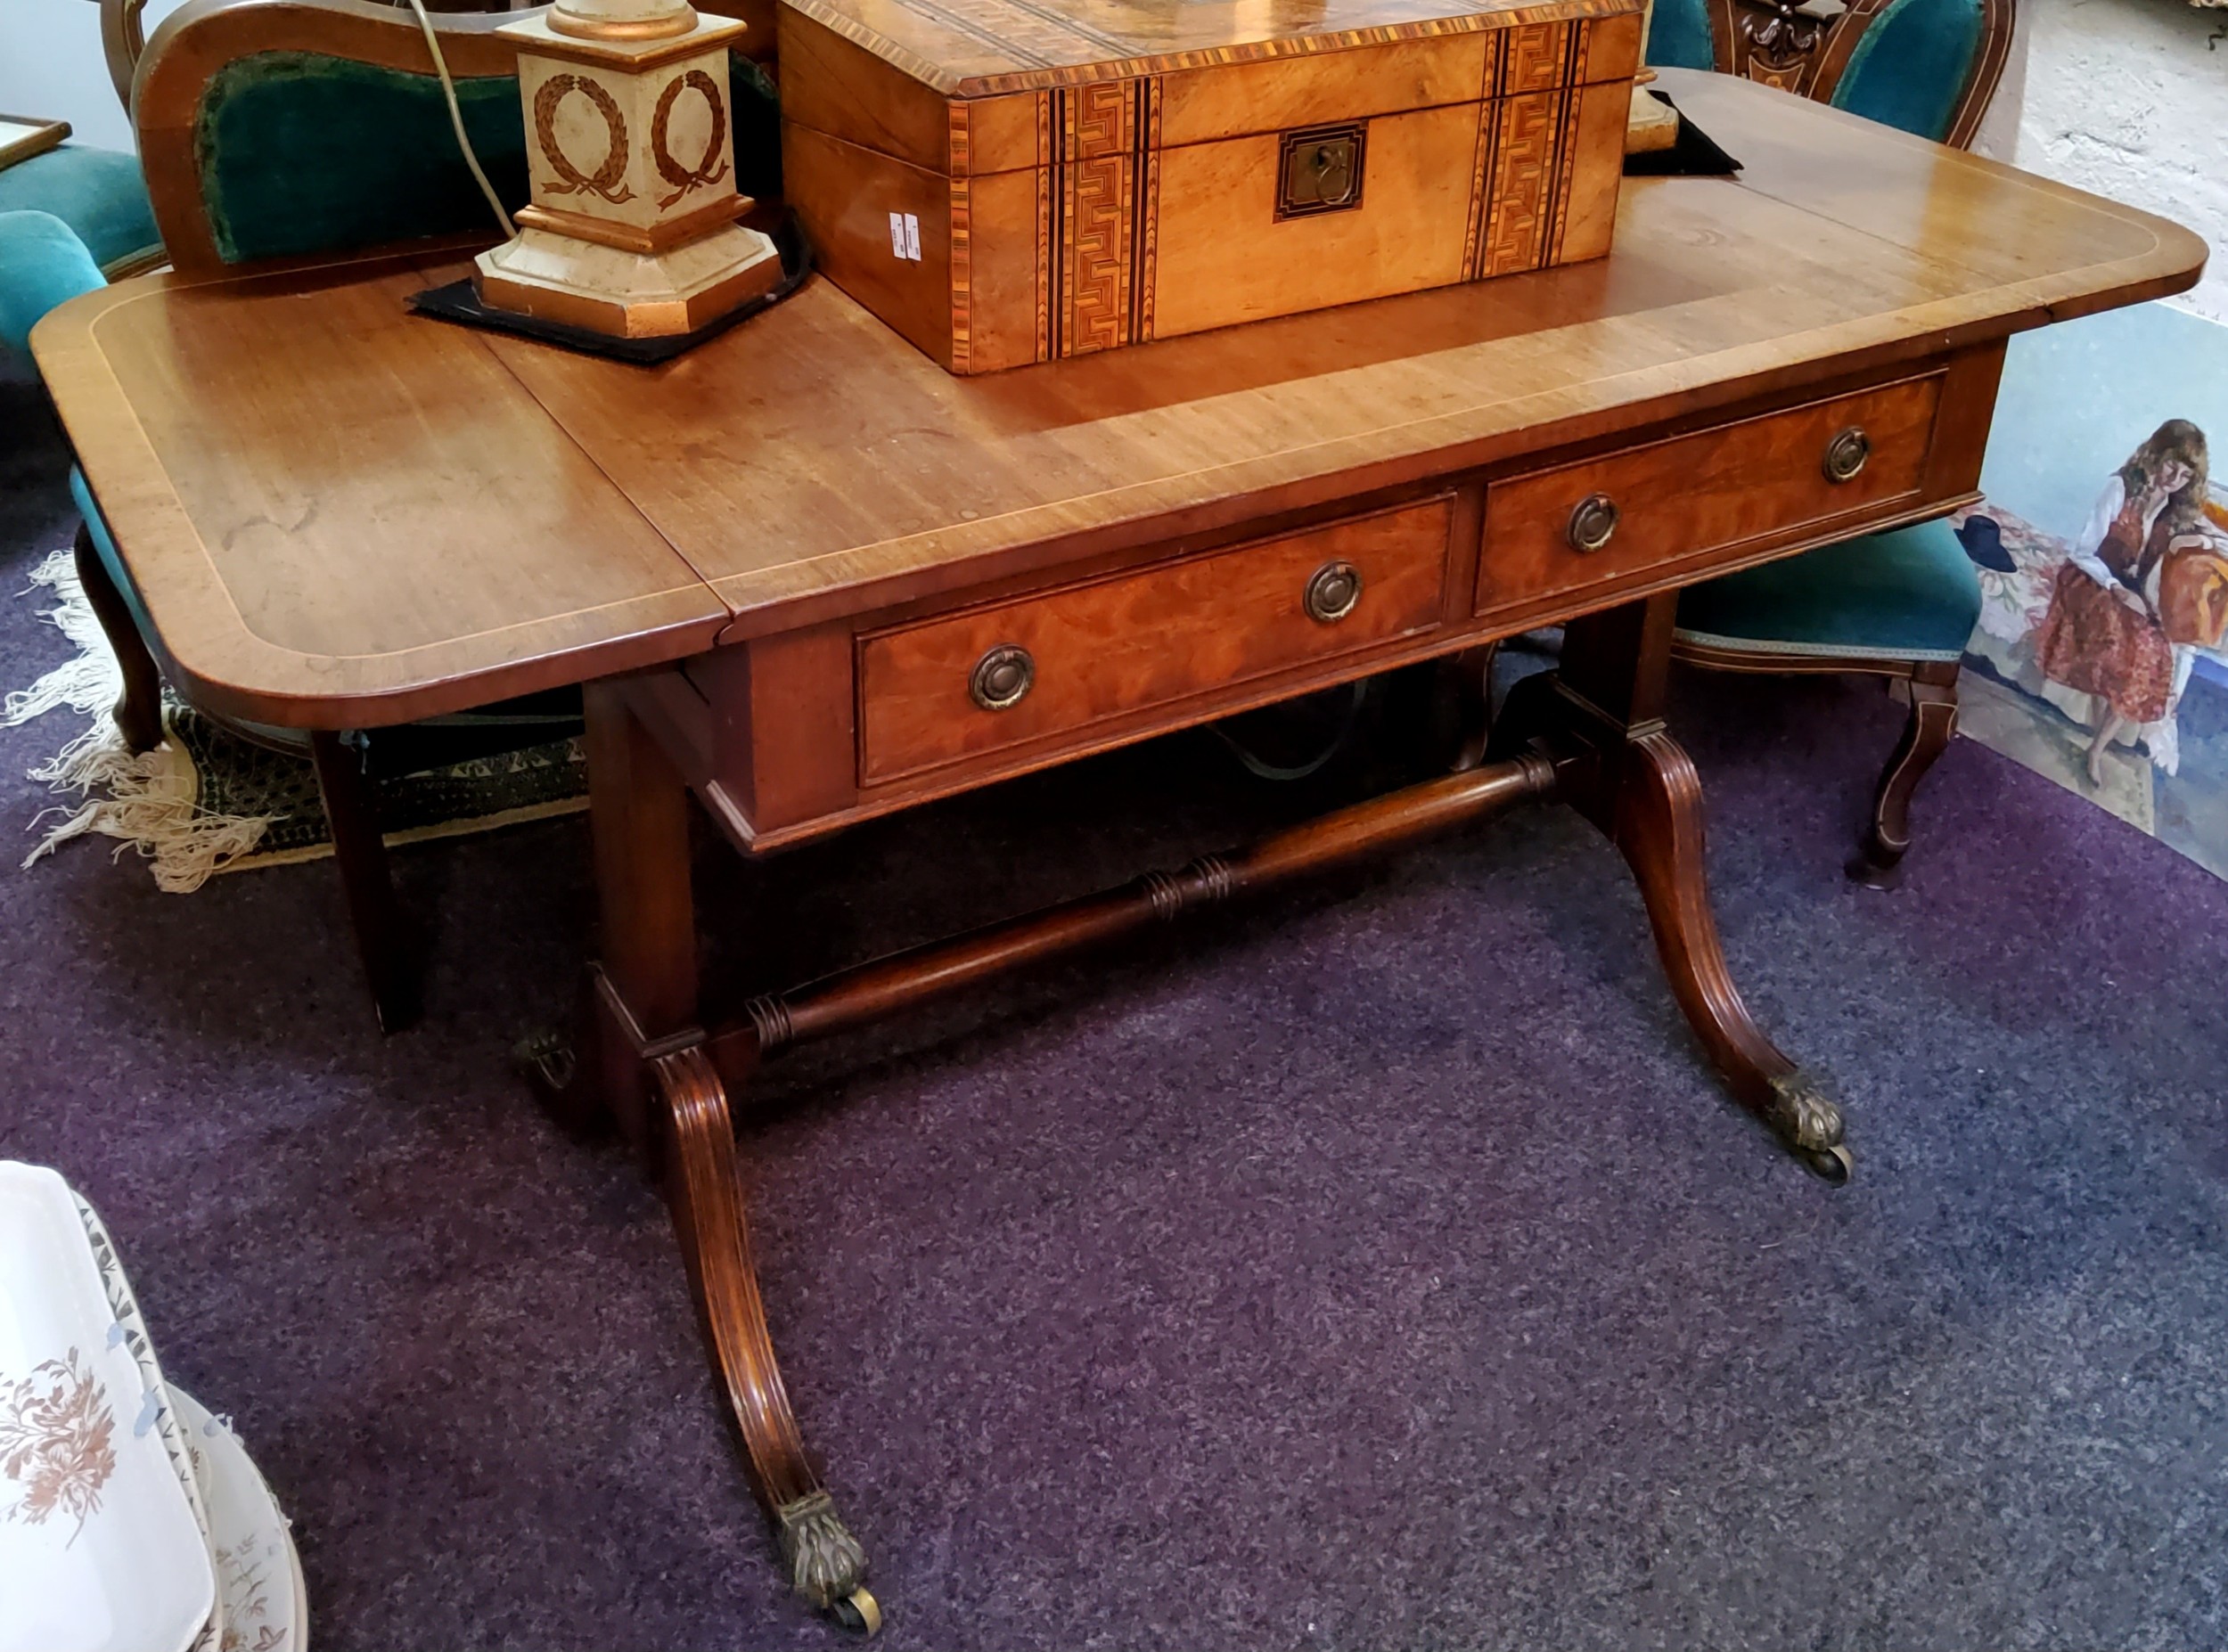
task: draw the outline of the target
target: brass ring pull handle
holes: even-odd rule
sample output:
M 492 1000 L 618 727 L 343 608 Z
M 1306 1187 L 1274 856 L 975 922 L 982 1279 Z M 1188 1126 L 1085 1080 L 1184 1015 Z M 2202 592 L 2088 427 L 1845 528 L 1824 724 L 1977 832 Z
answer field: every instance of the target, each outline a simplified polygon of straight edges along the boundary
M 976 664 L 970 679 L 970 694 L 975 704 L 987 711 L 1000 711 L 1012 707 L 1028 694 L 1034 683 L 1034 659 L 1027 650 L 1017 645 L 1001 644 L 987 650 Z
M 1609 544 L 1616 530 L 1619 519 L 1618 508 L 1606 494 L 1596 493 L 1585 498 L 1573 511 L 1567 527 L 1567 537 L 1572 548 L 1583 552 L 1598 552 Z
M 1367 122 L 1298 128 L 1281 134 L 1275 217 L 1280 219 L 1357 208 L 1362 199 Z
M 1861 427 L 1851 426 L 1839 431 L 1827 445 L 1823 462 L 1823 473 L 1831 483 L 1839 484 L 1850 481 L 1863 470 L 1870 456 L 1870 440 Z
M 1309 617 L 1322 624 L 1333 624 L 1351 613 L 1357 604 L 1364 586 L 1360 571 L 1346 560 L 1333 560 L 1322 565 L 1309 578 L 1304 594 L 1304 608 Z
M 1317 146 L 1308 162 L 1315 176 L 1315 190 L 1317 199 L 1327 206 L 1345 205 L 1355 187 L 1354 166 L 1355 151 L 1351 143 L 1327 143 Z

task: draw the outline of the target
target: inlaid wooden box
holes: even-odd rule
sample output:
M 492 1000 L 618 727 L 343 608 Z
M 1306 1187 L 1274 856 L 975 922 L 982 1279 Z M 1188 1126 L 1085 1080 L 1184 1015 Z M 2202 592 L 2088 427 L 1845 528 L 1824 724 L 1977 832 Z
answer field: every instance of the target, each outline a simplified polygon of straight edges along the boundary
M 830 277 L 952 372 L 979 373 L 1245 322 L 1595 258 L 1610 247 L 1630 95 L 1641 49 L 1641 0 L 783 0 L 778 19 L 785 190 Z

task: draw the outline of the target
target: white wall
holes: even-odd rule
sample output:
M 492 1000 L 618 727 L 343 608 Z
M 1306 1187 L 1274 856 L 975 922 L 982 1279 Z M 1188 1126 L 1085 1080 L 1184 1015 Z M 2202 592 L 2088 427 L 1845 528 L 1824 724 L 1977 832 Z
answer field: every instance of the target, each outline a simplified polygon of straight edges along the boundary
M 2204 236 L 2215 251 L 2204 282 L 2177 303 L 2216 321 L 2228 322 L 2228 37 L 2210 45 L 2208 38 L 2228 25 L 2228 11 L 2198 9 L 2180 0 L 2022 0 L 2020 21 L 2027 45 L 2023 87 L 2010 75 L 1976 147 L 2017 165 L 2173 218 Z
M 91 0 L 0 0 L 0 112 L 69 120 L 76 140 L 96 147 L 126 150 L 135 147 L 130 125 L 110 80 L 101 39 L 100 7 Z M 144 13 L 147 35 L 184 0 L 152 0 Z

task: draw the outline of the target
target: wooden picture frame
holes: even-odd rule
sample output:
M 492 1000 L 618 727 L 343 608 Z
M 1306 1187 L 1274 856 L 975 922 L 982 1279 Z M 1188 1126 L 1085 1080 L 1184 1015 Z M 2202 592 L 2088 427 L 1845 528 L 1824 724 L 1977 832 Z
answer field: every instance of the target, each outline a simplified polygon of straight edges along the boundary
M 72 135 L 68 122 L 0 113 L 0 170 L 56 147 Z

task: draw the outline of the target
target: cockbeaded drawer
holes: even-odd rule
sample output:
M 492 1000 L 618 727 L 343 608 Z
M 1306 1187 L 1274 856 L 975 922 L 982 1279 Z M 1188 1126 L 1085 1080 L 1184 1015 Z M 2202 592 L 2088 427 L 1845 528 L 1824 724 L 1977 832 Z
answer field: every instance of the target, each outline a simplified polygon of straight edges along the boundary
M 1903 495 L 1919 496 L 1925 477 L 1944 381 L 1937 373 L 1511 478 L 1489 486 L 1475 608 L 1481 614 L 1631 573 L 1711 560 L 1813 536 L 1839 518 L 1872 512 Z
M 1316 527 L 863 635 L 859 640 L 859 776 L 862 786 L 883 782 L 976 755 L 1076 731 L 1127 713 L 1169 705 L 1308 662 L 1356 651 L 1432 627 L 1441 620 L 1454 496 L 1445 495 Z

